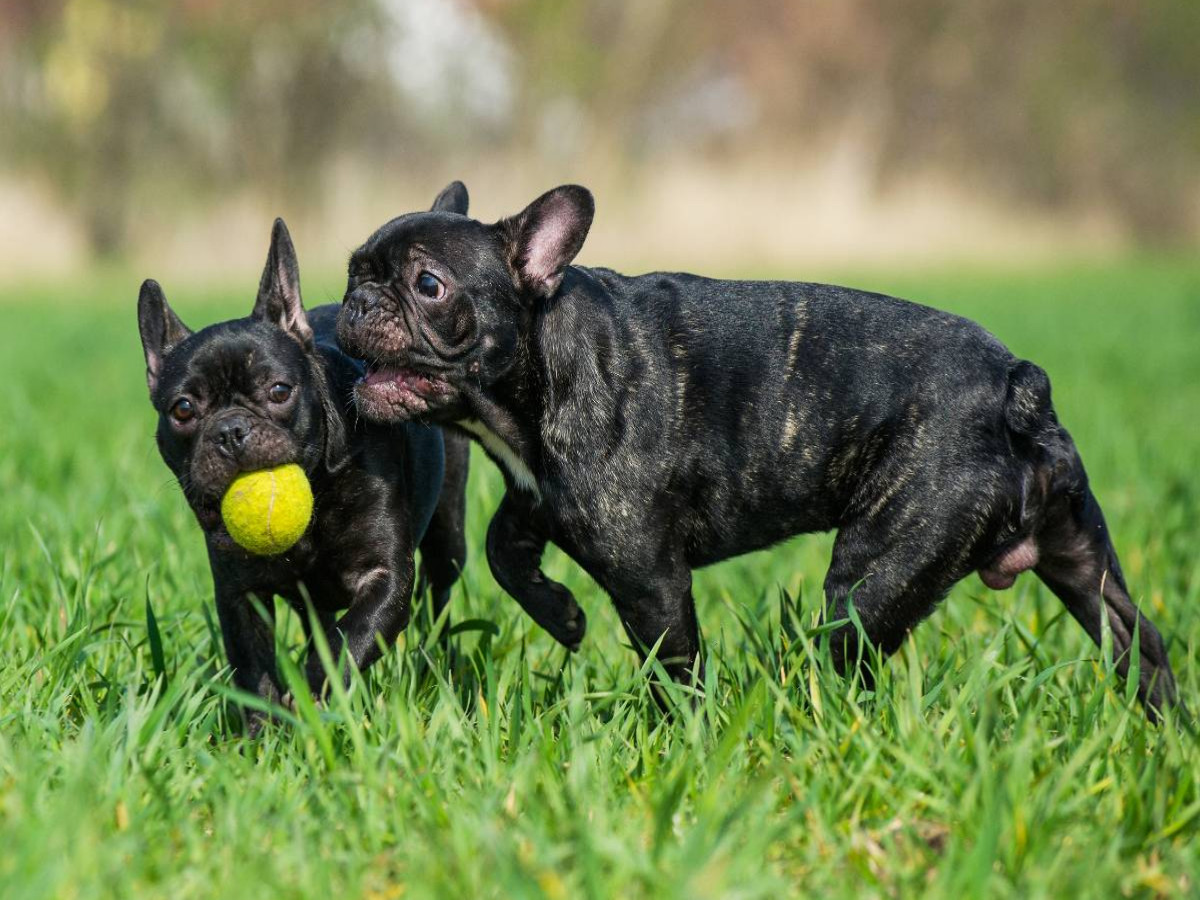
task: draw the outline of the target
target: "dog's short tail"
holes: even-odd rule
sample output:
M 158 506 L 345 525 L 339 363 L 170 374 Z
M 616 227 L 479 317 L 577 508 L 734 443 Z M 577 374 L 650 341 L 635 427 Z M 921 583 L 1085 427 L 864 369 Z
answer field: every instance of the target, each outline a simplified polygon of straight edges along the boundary
M 1030 361 L 1015 360 L 1008 369 L 1008 387 L 1004 416 L 1015 448 L 1033 467 L 1027 474 L 1025 504 L 1038 504 L 1054 493 L 1077 493 L 1086 488 L 1086 479 L 1075 446 L 1068 433 L 1060 425 L 1052 404 L 1050 381 L 1044 370 Z
M 1015 360 L 1008 369 L 1008 392 L 1005 411 L 1007 425 L 1014 434 L 1036 439 L 1046 431 L 1058 425 L 1051 402 L 1051 391 L 1049 379 L 1044 370 L 1033 363 L 1025 360 Z

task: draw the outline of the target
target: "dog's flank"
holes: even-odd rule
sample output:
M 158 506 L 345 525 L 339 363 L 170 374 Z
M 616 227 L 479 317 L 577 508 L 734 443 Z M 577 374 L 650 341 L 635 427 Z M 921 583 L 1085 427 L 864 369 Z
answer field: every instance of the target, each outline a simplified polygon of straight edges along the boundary
M 569 186 L 549 191 L 520 213 L 491 226 L 467 218 L 465 189 L 448 189 L 456 205 L 391 220 L 354 253 L 338 337 L 381 366 L 437 375 L 440 387 L 406 406 L 375 404 L 370 391 L 355 394 L 363 414 L 397 422 L 416 415 L 441 422 L 486 422 L 483 446 L 500 465 L 510 488 L 489 532 L 488 558 L 496 578 L 541 625 L 570 647 L 583 636 L 583 616 L 566 589 L 547 580 L 538 565 L 546 542 L 555 542 L 605 587 L 637 648 L 655 646 L 675 678 L 689 679 L 699 652 L 690 570 L 809 531 L 838 530 L 825 588 L 829 619 L 844 622 L 829 637 L 837 666 L 870 677 L 849 612 L 850 597 L 867 643 L 890 654 L 958 580 L 975 571 L 994 588 L 1006 587 L 1025 571 L 1034 570 L 1097 642 L 1107 618 L 1119 670 L 1126 673 L 1138 635 L 1138 692 L 1151 715 L 1174 699 L 1174 682 L 1161 636 L 1130 598 L 1100 510 L 1071 437 L 1056 419 L 1046 374 L 968 320 L 890 297 L 818 284 L 713 280 L 675 272 L 633 276 L 571 264 L 590 226 L 594 203 L 585 188 Z

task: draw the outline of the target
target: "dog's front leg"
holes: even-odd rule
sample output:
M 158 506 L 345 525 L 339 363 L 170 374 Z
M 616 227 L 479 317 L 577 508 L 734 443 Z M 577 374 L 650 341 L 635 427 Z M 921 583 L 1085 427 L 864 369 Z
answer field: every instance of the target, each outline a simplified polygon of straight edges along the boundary
M 240 688 L 272 703 L 280 704 L 284 692 L 277 679 L 274 647 L 273 622 L 264 620 L 249 595 L 237 586 L 226 583 L 214 572 L 215 588 L 215 601 L 228 661 L 233 670 L 235 684 Z M 269 715 L 260 710 L 244 710 L 248 736 L 257 736 Z M 268 616 L 274 615 L 272 597 L 263 598 Z
M 378 566 L 360 576 L 356 585 L 354 601 L 348 610 L 325 631 L 332 659 L 337 663 L 344 648 L 347 656 L 341 674 L 343 685 L 348 686 L 352 666 L 364 670 L 382 655 L 382 648 L 392 645 L 409 622 L 411 598 L 414 580 L 414 567 L 410 550 L 399 563 L 392 567 Z M 327 674 L 316 648 L 310 648 L 306 666 L 307 679 L 314 696 L 320 699 L 325 693 Z
M 639 555 L 631 552 L 627 557 L 596 568 L 595 577 L 610 595 L 626 630 L 640 656 L 645 659 L 651 649 L 657 646 L 657 658 L 672 679 L 683 684 L 703 683 L 703 665 L 699 658 L 700 646 L 690 570 L 685 563 L 672 559 L 672 554 Z M 663 696 L 656 692 L 656 697 L 666 706 Z
M 527 503 L 515 498 L 511 490 L 505 496 L 489 527 L 486 546 L 487 556 L 491 570 L 499 585 L 516 600 L 534 621 L 570 650 L 577 650 L 586 630 L 586 618 L 568 588 L 544 576 L 540 567 L 542 555 L 548 541 L 547 533 L 535 510 Z

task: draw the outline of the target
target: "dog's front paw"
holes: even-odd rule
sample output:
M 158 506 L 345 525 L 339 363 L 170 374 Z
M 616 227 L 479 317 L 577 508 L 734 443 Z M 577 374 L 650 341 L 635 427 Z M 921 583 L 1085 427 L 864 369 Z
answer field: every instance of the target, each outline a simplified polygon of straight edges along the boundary
M 587 623 L 586 616 L 582 609 L 572 600 L 568 607 L 563 606 L 563 616 L 557 621 L 544 623 L 547 632 L 569 650 L 573 652 L 578 650 L 585 635 Z
M 280 704 L 283 708 L 294 715 L 298 715 L 299 711 L 297 707 L 296 698 L 290 691 L 281 697 Z M 312 697 L 314 704 L 318 710 L 325 708 L 324 700 L 319 696 L 313 693 Z
M 269 720 L 268 714 L 258 710 L 250 710 L 245 713 L 244 722 L 244 734 L 246 739 L 252 741 L 257 740 L 260 736 L 265 726 Z

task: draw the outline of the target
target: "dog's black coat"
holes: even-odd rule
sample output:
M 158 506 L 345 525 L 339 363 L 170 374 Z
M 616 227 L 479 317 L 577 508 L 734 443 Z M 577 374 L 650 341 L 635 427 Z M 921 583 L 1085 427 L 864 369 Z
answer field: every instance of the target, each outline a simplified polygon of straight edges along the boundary
M 465 558 L 463 524 L 469 443 L 460 436 L 443 436 L 440 429 L 414 424 L 387 426 L 363 421 L 353 410 L 352 392 L 363 366 L 339 350 L 334 335 L 337 305 L 303 311 L 294 249 L 283 222 L 278 220 L 257 300 L 251 317 L 223 322 L 193 333 L 177 318 L 156 282 L 146 281 L 140 293 L 138 315 L 152 403 L 159 414 L 156 438 L 162 457 L 176 476 L 205 534 L 225 647 L 238 686 L 278 703 L 286 697 L 277 676 L 272 631 L 253 606 L 252 596 L 261 599 L 269 613 L 275 594 L 288 600 L 311 630 L 306 598 L 311 602 L 335 660 L 344 647 L 356 667 L 368 667 L 408 623 L 414 578 L 414 549 L 419 545 L 436 612 L 444 606 Z M 314 518 L 302 539 L 285 554 L 256 557 L 236 546 L 221 522 L 220 499 L 237 473 L 294 462 L 303 466 L 314 492 Z M 318 655 L 310 648 L 306 674 L 312 690 L 320 697 L 326 675 Z M 181 421 L 175 413 L 182 398 L 191 416 Z M 251 729 L 258 729 L 262 717 L 252 712 Z
M 489 226 L 466 217 L 466 192 L 458 182 L 443 192 L 432 212 L 402 216 L 386 224 L 354 253 L 338 333 L 343 346 L 374 364 L 355 395 L 360 411 L 381 422 L 420 418 L 454 424 L 474 434 L 505 471 L 509 489 L 488 533 L 488 557 L 498 581 L 554 637 L 573 648 L 584 635 L 584 617 L 569 592 L 540 573 L 540 557 L 548 540 L 560 546 L 606 588 L 637 647 L 659 646 L 673 676 L 688 679 L 700 649 L 690 581 L 692 568 L 767 546 L 797 533 L 839 529 L 825 588 L 829 616 L 844 621 L 850 597 L 869 643 L 891 652 L 956 582 L 976 570 L 992 588 L 1008 587 L 1022 570 L 1034 569 L 1098 643 L 1106 614 L 1121 672 L 1127 671 L 1135 633 L 1140 635 L 1140 696 L 1152 712 L 1174 697 L 1174 683 L 1161 636 L 1131 601 L 1101 513 L 1072 440 L 1054 415 L 1047 376 L 970 321 L 898 299 L 818 284 L 713 280 L 685 274 L 620 275 L 610 270 L 570 266 L 592 222 L 592 195 L 573 185 L 548 192 L 517 216 Z M 830 651 L 843 671 L 860 659 L 856 627 L 846 624 L 833 634 Z

